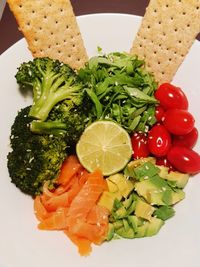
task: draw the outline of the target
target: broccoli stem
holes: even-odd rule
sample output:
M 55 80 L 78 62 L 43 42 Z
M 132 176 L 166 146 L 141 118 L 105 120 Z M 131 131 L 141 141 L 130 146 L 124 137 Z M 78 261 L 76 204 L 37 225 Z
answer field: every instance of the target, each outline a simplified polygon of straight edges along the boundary
M 31 122 L 30 126 L 31 132 L 38 134 L 47 134 L 60 135 L 64 136 L 66 134 L 66 130 L 67 128 L 66 124 L 59 121 L 46 121 L 48 122 L 36 121 L 35 120 Z
M 49 113 L 56 104 L 63 100 L 68 99 L 73 99 L 73 95 L 76 99 L 77 95 L 77 93 L 80 89 L 80 86 L 74 86 L 76 85 L 71 86 L 67 83 L 62 86 L 57 90 L 58 86 L 63 83 L 63 78 L 59 79 L 54 83 L 50 89 L 49 89 L 47 85 L 42 92 L 42 93 L 39 99 L 32 105 L 29 115 L 30 116 L 39 120 L 44 121 L 46 120 L 49 114 Z

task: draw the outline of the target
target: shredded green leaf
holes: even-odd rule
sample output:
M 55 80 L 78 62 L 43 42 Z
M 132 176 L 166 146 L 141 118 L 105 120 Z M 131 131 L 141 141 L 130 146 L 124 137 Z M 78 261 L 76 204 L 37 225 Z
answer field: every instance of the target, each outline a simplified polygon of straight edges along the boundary
M 154 93 L 157 87 L 157 84 L 151 74 L 144 69 L 144 61 L 140 60 L 135 56 L 130 55 L 126 53 L 121 53 L 117 52 L 91 58 L 85 68 L 80 70 L 78 73 L 79 78 L 85 85 L 87 89 L 86 91 L 91 100 L 94 104 L 94 111 L 97 119 L 109 119 L 117 122 L 130 133 L 133 131 L 145 131 L 156 122 L 155 115 L 155 106 L 158 102 L 154 97 Z

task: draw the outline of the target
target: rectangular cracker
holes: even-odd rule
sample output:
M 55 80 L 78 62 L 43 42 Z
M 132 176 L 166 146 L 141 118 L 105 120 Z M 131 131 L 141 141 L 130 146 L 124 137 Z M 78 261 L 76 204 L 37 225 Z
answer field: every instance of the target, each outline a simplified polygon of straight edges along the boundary
M 141 58 L 145 59 L 147 69 L 152 72 L 159 83 L 166 82 L 170 82 L 184 59 L 200 30 L 200 0 L 151 0 L 147 8 L 139 30 L 131 48 L 131 54 L 137 54 Z
M 58 0 L 54 1 L 50 0 L 8 0 L 7 2 L 17 21 L 20 29 L 23 33 L 27 41 L 29 49 L 34 57 L 48 57 L 59 60 L 70 65 L 73 69 L 78 69 L 84 66 L 88 59 L 79 28 L 71 4 L 69 0 Z

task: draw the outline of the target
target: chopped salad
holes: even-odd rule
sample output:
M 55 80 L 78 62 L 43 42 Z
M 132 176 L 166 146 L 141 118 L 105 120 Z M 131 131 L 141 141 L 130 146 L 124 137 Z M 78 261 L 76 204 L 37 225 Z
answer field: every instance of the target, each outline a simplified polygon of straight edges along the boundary
M 36 58 L 19 66 L 16 76 L 17 83 L 24 92 L 31 90 L 33 97 L 32 105 L 20 110 L 17 115 L 11 129 L 10 142 L 12 150 L 7 156 L 8 160 L 7 164 L 11 180 L 23 193 L 28 194 L 34 198 L 34 211 L 39 222 L 38 228 L 44 230 L 59 230 L 64 232 L 78 248 L 81 255 L 88 255 L 91 251 L 91 244 L 99 244 L 121 238 L 138 238 L 156 235 L 167 220 L 176 214 L 174 205 L 185 197 L 184 189 L 190 176 L 200 172 L 200 155 L 193 150 L 198 137 L 198 131 L 195 126 L 195 120 L 193 116 L 188 110 L 188 101 L 186 96 L 180 88 L 168 83 L 158 85 L 153 76 L 145 70 L 145 62 L 132 55 L 117 52 L 106 55 L 102 55 L 91 58 L 85 67 L 76 72 L 67 65 L 49 58 Z

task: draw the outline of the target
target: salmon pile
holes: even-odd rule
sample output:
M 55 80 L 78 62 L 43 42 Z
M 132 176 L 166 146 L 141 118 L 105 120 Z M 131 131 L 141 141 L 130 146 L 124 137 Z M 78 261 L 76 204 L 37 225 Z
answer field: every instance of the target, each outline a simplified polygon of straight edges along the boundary
M 104 179 L 101 171 L 97 170 L 92 173 L 88 173 L 80 164 L 76 156 L 69 156 L 65 161 L 61 169 L 61 173 L 57 180 L 58 186 L 55 190 L 49 190 L 47 182 L 44 186 L 42 195 L 37 196 L 34 200 L 34 209 L 36 217 L 39 221 L 38 228 L 42 230 L 62 230 L 78 248 L 80 254 L 86 256 L 92 251 L 92 244 L 100 245 L 105 239 L 108 232 L 108 217 L 110 213 L 106 208 L 97 205 L 99 199 L 103 192 L 108 190 L 106 180 Z

